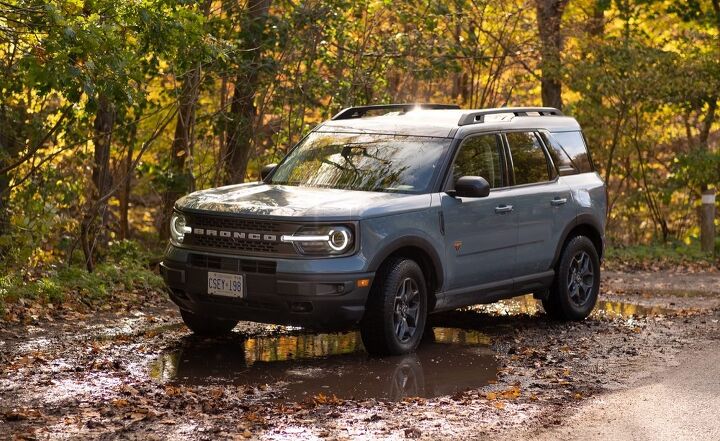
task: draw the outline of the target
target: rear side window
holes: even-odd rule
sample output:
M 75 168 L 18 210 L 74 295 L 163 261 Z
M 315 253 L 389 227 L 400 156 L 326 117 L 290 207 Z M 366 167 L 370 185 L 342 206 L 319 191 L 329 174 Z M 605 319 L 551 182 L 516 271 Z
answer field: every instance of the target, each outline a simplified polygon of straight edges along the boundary
M 551 133 L 549 147 L 553 150 L 564 153 L 564 155 L 570 163 L 569 165 L 580 173 L 593 172 L 593 167 L 581 131 L 573 131 L 571 132 L 557 132 Z M 561 174 L 566 174 L 560 169 Z
M 515 181 L 515 185 L 519 185 L 550 181 L 549 167 L 546 155 L 542 146 L 539 140 L 535 134 L 531 132 L 510 132 L 506 134 L 509 145 L 512 159 Z
M 540 132 L 540 136 L 547 147 L 547 151 L 551 157 L 553 163 L 561 176 L 577 174 L 578 172 L 566 152 L 562 148 L 559 142 L 553 138 L 549 133 L 544 132 Z
M 471 137 L 465 140 L 461 146 L 453 167 L 453 183 L 462 176 L 480 176 L 486 179 L 492 188 L 496 188 L 506 186 L 504 175 L 502 148 L 497 135 L 483 135 Z

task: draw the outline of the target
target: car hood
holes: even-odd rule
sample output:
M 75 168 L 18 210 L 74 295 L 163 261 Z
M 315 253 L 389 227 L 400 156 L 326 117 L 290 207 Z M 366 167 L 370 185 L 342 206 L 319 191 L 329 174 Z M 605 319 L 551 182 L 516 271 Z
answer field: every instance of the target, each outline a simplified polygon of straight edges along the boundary
M 176 201 L 176 207 L 181 210 L 200 210 L 252 216 L 264 216 L 342 219 L 354 219 L 422 209 L 430 205 L 431 198 L 429 194 L 419 195 L 344 190 L 251 183 L 221 187 L 195 192 Z

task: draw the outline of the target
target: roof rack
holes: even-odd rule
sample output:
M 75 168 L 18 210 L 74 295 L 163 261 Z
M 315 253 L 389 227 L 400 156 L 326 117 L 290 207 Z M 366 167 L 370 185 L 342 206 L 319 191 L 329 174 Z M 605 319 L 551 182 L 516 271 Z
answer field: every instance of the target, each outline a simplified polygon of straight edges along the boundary
M 505 108 L 498 108 L 475 111 L 462 115 L 458 123 L 459 126 L 468 125 L 478 123 L 483 123 L 485 115 L 502 114 L 512 114 L 515 116 L 528 116 L 527 113 L 537 113 L 541 116 L 561 116 L 565 115 L 558 109 L 549 107 L 507 107 Z
M 330 119 L 335 120 L 340 120 L 358 118 L 365 116 L 369 112 L 378 110 L 401 111 L 406 112 L 417 108 L 424 109 L 430 109 L 434 110 L 439 109 L 460 109 L 459 105 L 447 104 L 438 104 L 416 103 L 408 103 L 404 104 L 396 104 L 374 105 L 350 107 L 342 110 Z

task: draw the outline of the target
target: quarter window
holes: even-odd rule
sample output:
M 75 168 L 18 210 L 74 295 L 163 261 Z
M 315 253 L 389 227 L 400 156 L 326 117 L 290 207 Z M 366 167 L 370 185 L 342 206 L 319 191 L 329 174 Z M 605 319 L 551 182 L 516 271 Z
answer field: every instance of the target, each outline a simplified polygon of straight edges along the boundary
M 464 176 L 479 176 L 485 178 L 492 188 L 503 187 L 505 184 L 503 163 L 502 148 L 497 135 L 482 135 L 471 137 L 464 141 L 456 158 L 453 168 L 453 182 Z
M 516 185 L 528 184 L 548 181 L 550 178 L 547 158 L 537 136 L 533 133 L 529 132 L 510 132 L 506 134 L 512 157 L 515 181 Z
M 560 175 L 562 176 L 576 174 L 577 171 L 572 161 L 557 140 L 552 137 L 549 133 L 540 132 L 540 135 L 547 148 L 547 151 L 551 157 L 554 164 L 557 168 Z
M 569 157 L 574 167 L 581 173 L 591 172 L 593 169 L 583 137 L 581 132 L 577 131 L 573 131 L 571 132 L 559 132 L 551 133 L 551 137 L 559 144 Z

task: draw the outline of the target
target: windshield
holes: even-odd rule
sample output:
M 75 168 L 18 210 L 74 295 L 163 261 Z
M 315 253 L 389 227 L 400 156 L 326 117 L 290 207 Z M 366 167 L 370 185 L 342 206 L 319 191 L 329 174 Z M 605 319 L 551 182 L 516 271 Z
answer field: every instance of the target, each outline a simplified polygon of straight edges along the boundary
M 407 136 L 315 132 L 306 137 L 285 159 L 278 167 L 268 182 L 273 184 L 318 187 L 367 191 L 421 193 L 428 192 L 440 160 L 450 143 L 451 139 Z

